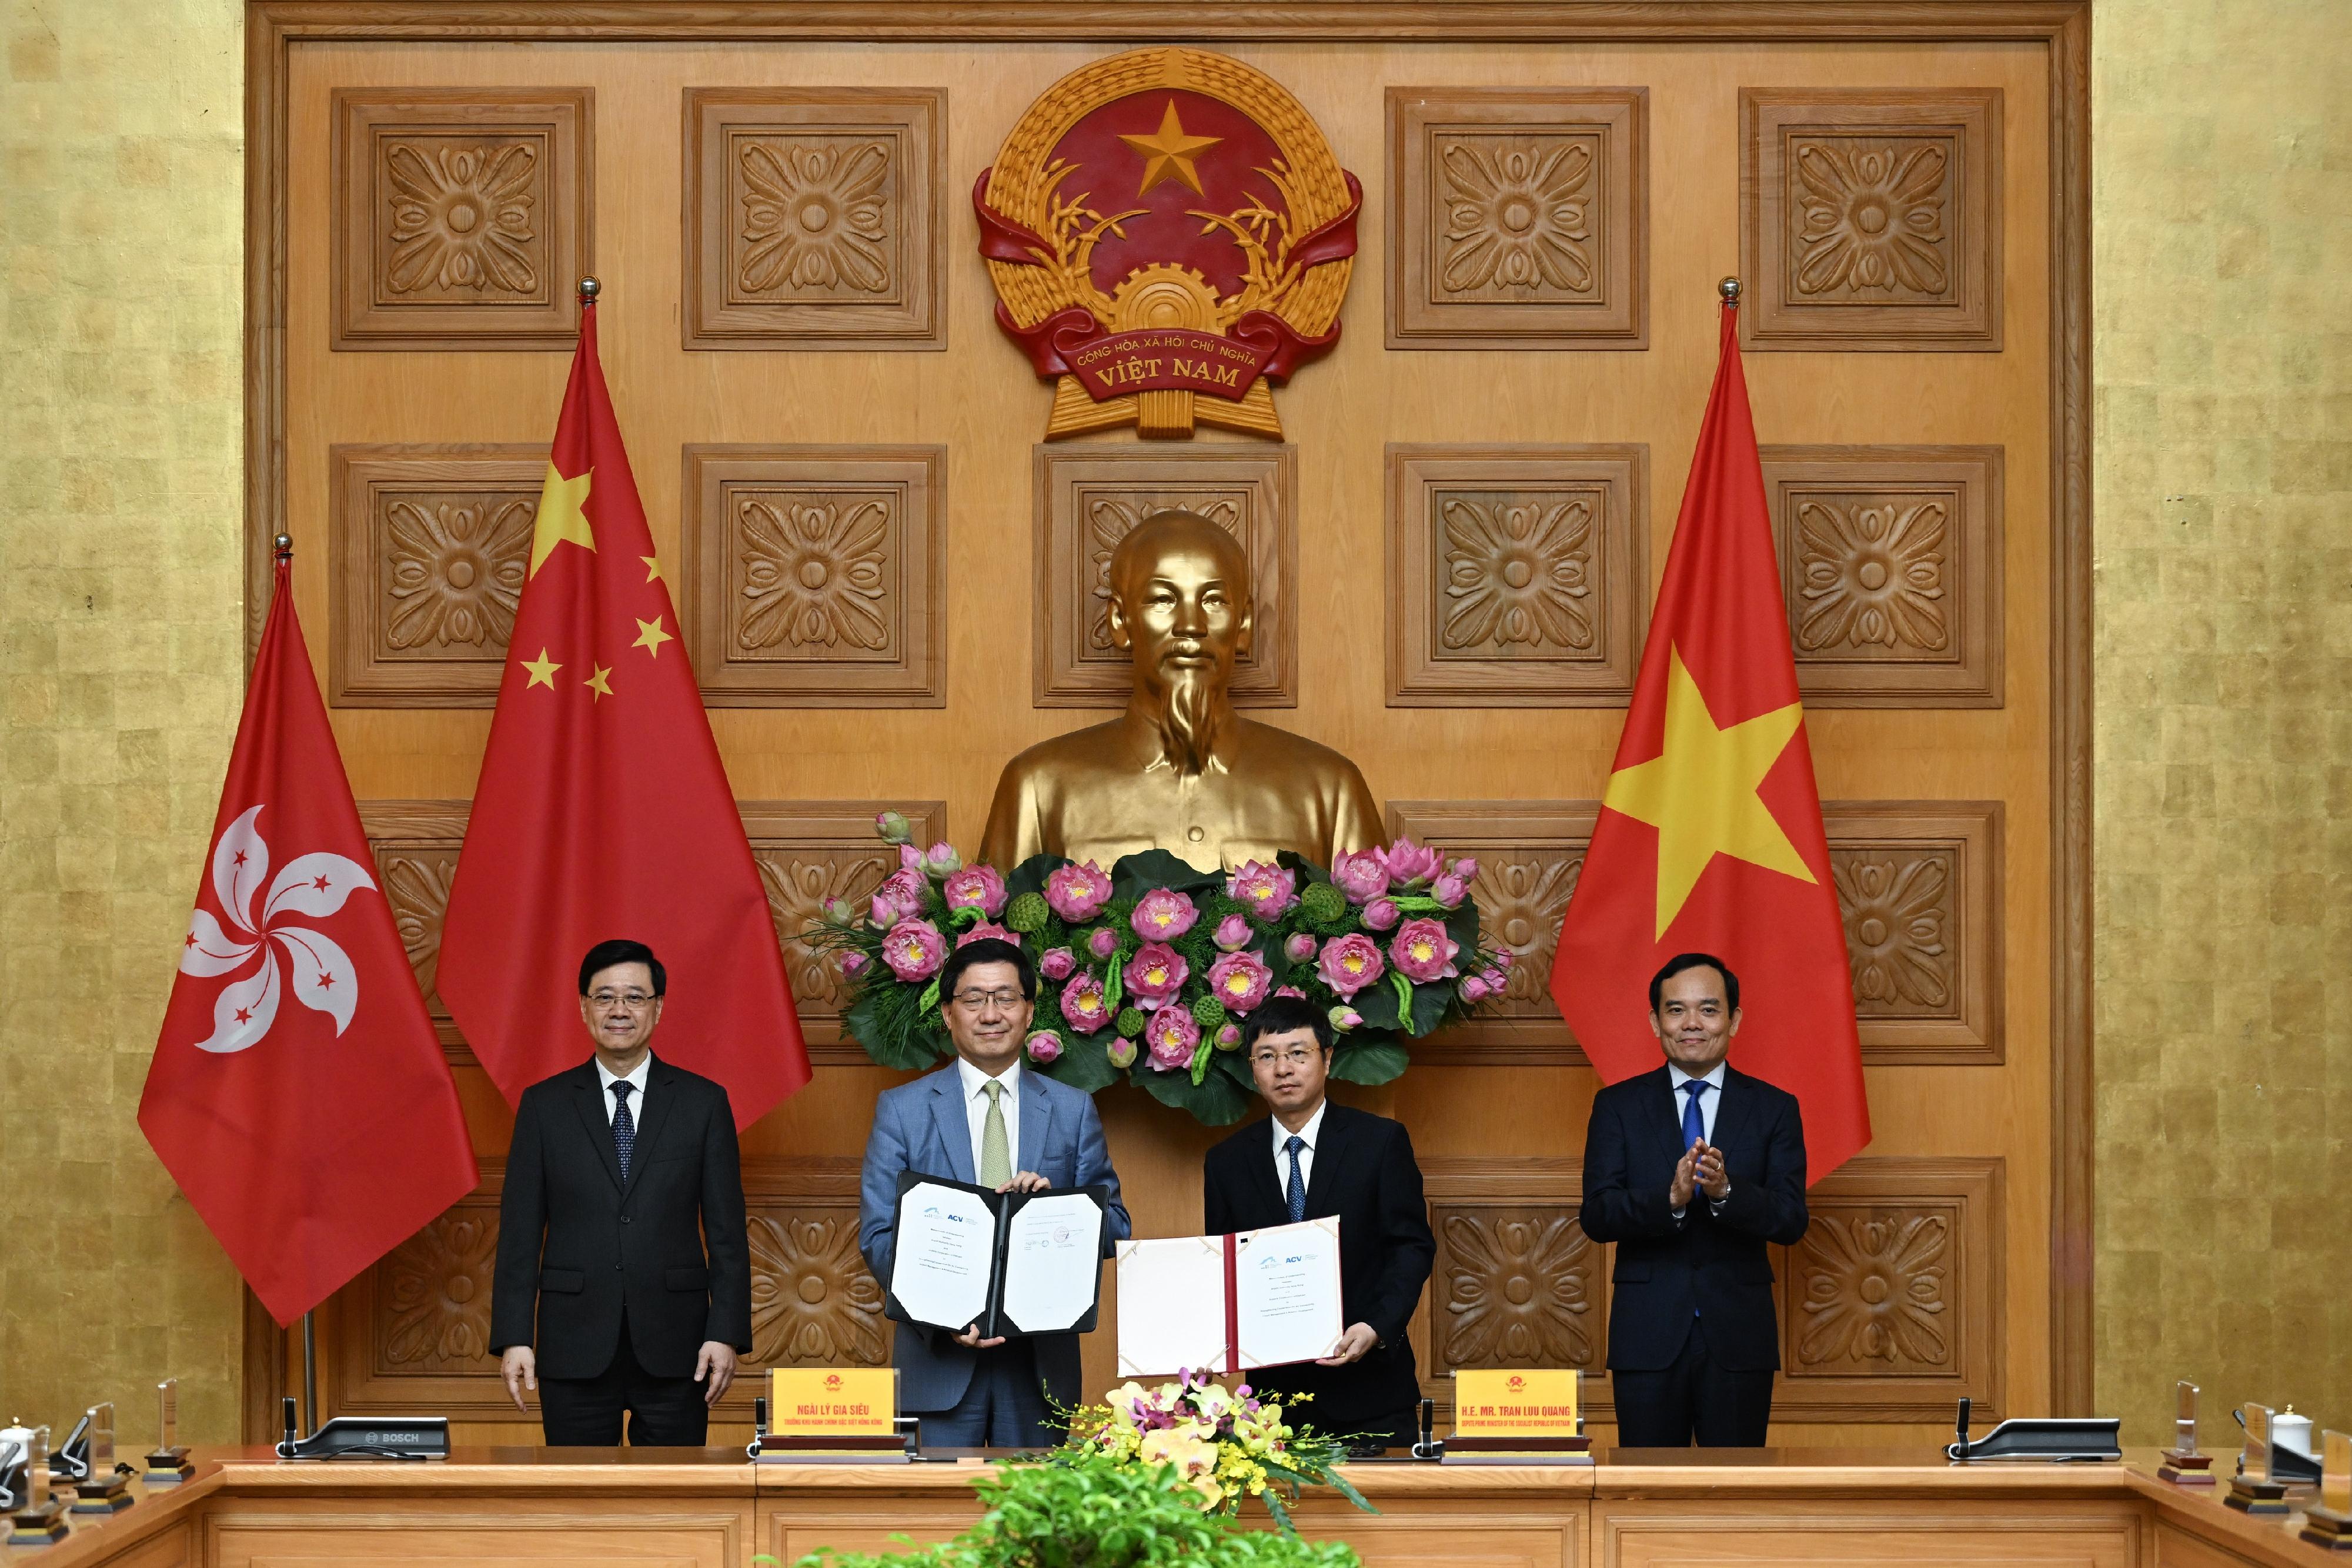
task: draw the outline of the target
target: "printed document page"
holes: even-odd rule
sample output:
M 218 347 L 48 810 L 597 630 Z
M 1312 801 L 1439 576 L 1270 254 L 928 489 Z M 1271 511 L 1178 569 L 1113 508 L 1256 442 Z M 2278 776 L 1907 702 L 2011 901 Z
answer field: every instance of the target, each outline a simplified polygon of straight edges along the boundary
M 1241 1233 L 1236 1238 L 1235 1320 L 1240 1364 L 1245 1368 L 1277 1365 L 1314 1360 L 1332 1354 L 1342 1335 L 1339 1218 L 1335 1216 Z
M 1009 1225 L 1001 1315 L 1026 1333 L 1062 1332 L 1074 1327 L 1095 1306 L 1098 1292 L 1103 1209 L 1085 1192 L 1032 1197 L 1014 1211 Z
M 1221 1238 L 1192 1238 L 1118 1242 L 1117 1249 L 1118 1374 L 1122 1378 L 1173 1374 L 1181 1370 L 1204 1369 L 1222 1375 L 1226 1360 L 1223 1249 Z
M 913 1321 L 958 1332 L 981 1319 L 987 1310 L 993 1254 L 995 1215 L 982 1196 L 944 1186 L 917 1182 L 900 1197 L 890 1291 Z

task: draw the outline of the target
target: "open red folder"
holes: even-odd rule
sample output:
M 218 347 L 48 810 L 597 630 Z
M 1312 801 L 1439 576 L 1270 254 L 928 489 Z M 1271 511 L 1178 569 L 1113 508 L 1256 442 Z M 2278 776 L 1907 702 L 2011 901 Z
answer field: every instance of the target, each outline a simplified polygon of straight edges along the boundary
M 1338 1217 L 1224 1235 L 1121 1242 L 1117 1247 L 1118 1367 L 1122 1377 L 1209 1370 L 1233 1375 L 1254 1368 L 1311 1361 L 1332 1354 L 1343 1334 Z

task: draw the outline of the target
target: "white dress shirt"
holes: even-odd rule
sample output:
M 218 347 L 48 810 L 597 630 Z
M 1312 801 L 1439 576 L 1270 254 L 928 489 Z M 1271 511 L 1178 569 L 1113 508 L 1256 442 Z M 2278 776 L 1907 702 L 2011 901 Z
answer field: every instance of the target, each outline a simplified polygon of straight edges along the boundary
M 999 1097 L 1007 1142 L 1007 1157 L 1016 1174 L 1019 1170 L 1019 1131 L 1022 1067 L 1017 1056 L 995 1080 L 959 1056 L 958 1066 L 965 1099 L 971 1141 L 971 1166 L 976 1177 L 982 1166 L 982 1145 L 989 1103 L 983 1085 L 994 1081 L 1004 1086 Z
M 1311 1185 L 1312 1170 L 1320 1125 L 1328 1103 L 1327 1098 L 1317 1108 L 1297 1134 L 1305 1141 L 1298 1155 L 1302 1184 Z M 1274 1157 L 1276 1163 L 1277 1189 L 1287 1195 L 1290 1156 L 1286 1147 L 1291 1134 L 1284 1127 L 1279 1118 L 1272 1118 L 1271 1123 Z
M 617 1098 L 612 1092 L 612 1086 L 617 1082 L 626 1082 L 633 1085 L 634 1092 L 629 1098 L 634 1125 L 643 1127 L 644 1100 L 652 1059 L 648 1051 L 625 1079 L 616 1076 L 606 1068 L 601 1055 L 595 1059 L 608 1125 L 615 1120 Z
M 1698 1093 L 1705 1140 L 1710 1145 L 1714 1145 L 1717 1113 L 1726 1079 L 1726 1063 L 1718 1062 L 1704 1079 L 1710 1088 Z M 1689 1097 L 1684 1091 L 1684 1085 L 1693 1081 L 1693 1076 L 1669 1062 L 1670 1079 L 1675 1096 L 1675 1112 L 1677 1129 L 1683 1124 L 1685 1103 Z

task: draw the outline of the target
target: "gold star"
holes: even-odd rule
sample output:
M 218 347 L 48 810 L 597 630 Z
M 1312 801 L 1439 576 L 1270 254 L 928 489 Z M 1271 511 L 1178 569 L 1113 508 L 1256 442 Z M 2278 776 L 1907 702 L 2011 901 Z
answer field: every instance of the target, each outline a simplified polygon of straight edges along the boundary
M 543 646 L 536 661 L 523 661 L 521 666 L 530 673 L 526 690 L 532 686 L 544 686 L 552 691 L 552 674 L 563 666 L 548 659 L 548 650 Z
M 533 576 L 558 544 L 568 540 L 592 551 L 595 549 L 592 528 L 583 508 L 590 491 L 593 469 L 570 479 L 562 476 L 551 461 L 536 516 L 532 549 L 528 575 Z
M 1603 804 L 1659 829 L 1655 933 L 1662 938 L 1713 857 L 1718 852 L 1813 883 L 1817 880 L 1757 790 L 1802 723 L 1802 705 L 1795 703 L 1723 729 L 1716 727 L 1702 694 L 1675 649 L 1671 649 L 1663 754 L 1654 759 L 1613 773 Z
M 637 620 L 636 623 L 640 629 L 640 637 L 631 645 L 646 648 L 650 657 L 657 658 L 659 645 L 665 642 L 676 639 L 663 629 L 661 617 L 657 615 L 652 622 Z
M 656 556 L 645 556 L 640 558 L 646 567 L 647 575 L 645 580 L 648 583 L 662 580 L 662 573 Z
M 1222 138 L 1187 135 L 1181 127 L 1172 98 L 1168 102 L 1159 131 L 1151 137 L 1124 134 L 1119 138 L 1133 151 L 1148 157 L 1138 196 L 1165 179 L 1178 180 L 1196 193 L 1204 193 L 1192 161 L 1199 154 L 1222 141 Z
M 613 694 L 607 679 L 611 672 L 609 667 L 596 666 L 593 674 L 582 683 L 597 695 L 593 700 L 601 701 L 601 696 Z

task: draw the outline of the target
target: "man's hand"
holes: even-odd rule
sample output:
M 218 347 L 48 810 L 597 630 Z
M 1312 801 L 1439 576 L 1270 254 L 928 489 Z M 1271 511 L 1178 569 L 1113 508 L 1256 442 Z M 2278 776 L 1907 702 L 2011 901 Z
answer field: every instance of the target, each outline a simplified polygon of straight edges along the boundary
M 530 1410 L 523 1397 L 523 1390 L 536 1391 L 536 1365 L 534 1350 L 526 1344 L 508 1347 L 502 1355 L 501 1373 L 506 1388 L 519 1410 L 528 1415 Z
M 967 1348 L 979 1349 L 992 1348 L 1005 1343 L 1005 1336 L 998 1336 L 983 1339 L 980 1337 L 978 1326 L 976 1322 L 961 1332 L 952 1336 L 955 1343 Z
M 1695 1143 L 1676 1165 L 1669 1192 L 1669 1209 L 1679 1210 L 1687 1208 L 1696 1193 L 1700 1145 Z
M 997 1188 L 1000 1193 L 1009 1192 L 1028 1193 L 1048 1190 L 1051 1184 L 1043 1176 L 1032 1171 L 1022 1171 Z
M 698 1382 L 709 1379 L 705 1394 L 706 1406 L 714 1406 L 733 1382 L 738 1364 L 737 1354 L 732 1346 L 719 1342 L 705 1342 L 699 1348 L 694 1377 Z
M 1318 1359 L 1317 1364 L 1330 1366 L 1345 1365 L 1359 1360 L 1371 1350 L 1378 1342 L 1377 1332 L 1369 1323 L 1358 1322 L 1347 1326 L 1332 1355 Z
M 1730 1187 L 1722 1153 L 1719 1149 L 1701 1141 L 1692 1150 L 1699 1156 L 1694 1176 L 1696 1186 L 1712 1201 L 1720 1201 L 1728 1197 Z

